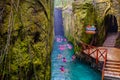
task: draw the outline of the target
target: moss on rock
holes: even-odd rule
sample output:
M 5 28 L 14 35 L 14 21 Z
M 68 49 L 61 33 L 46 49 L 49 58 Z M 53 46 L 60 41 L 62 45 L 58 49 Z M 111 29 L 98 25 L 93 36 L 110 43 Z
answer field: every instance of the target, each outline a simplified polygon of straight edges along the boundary
M 53 31 L 52 33 L 53 29 L 52 24 L 50 24 L 52 18 L 50 18 L 50 13 L 51 15 L 50 8 L 51 4 L 50 0 L 47 2 L 44 1 L 41 3 L 42 0 L 30 0 L 32 1 L 27 0 L 17 1 L 12 0 L 10 1 L 4 1 L 5 9 L 4 22 L 0 24 L 4 25 L 3 26 L 1 31 L 0 34 L 1 35 L 0 42 L 2 46 L 1 48 L 0 46 L 1 52 L 1 56 L 0 65 L 1 63 L 0 70 L 0 79 L 3 80 L 41 80 L 39 79 L 45 80 L 49 80 L 50 78 L 50 55 L 52 47 Z M 43 10 L 46 9 L 48 10 Z

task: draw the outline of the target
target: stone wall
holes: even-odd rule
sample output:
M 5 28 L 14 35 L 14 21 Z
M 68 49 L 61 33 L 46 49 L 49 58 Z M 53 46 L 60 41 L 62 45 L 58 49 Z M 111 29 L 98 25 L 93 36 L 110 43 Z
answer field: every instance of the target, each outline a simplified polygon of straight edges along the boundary
M 115 16 L 117 20 L 118 26 L 118 28 L 119 26 L 118 31 L 120 31 L 120 2 L 119 4 L 118 0 L 114 0 L 110 2 L 110 0 L 95 0 L 96 2 L 97 7 L 101 17 L 103 14 L 104 12 L 105 14 L 105 10 L 109 7 L 110 4 L 111 6 L 111 7 L 106 14 L 111 14 Z
M 111 6 L 112 7 L 108 10 L 107 14 L 111 14 L 115 16 L 117 18 L 117 22 L 119 27 L 118 29 L 119 29 L 118 31 L 120 31 L 120 8 L 120 4 L 119 0 L 111 0 L 113 1 L 109 0 L 75 0 L 75 2 L 83 4 L 86 3 L 90 3 L 94 4 L 98 11 L 99 17 L 104 17 L 103 14 L 104 16 L 103 12 L 104 14 L 107 9 L 107 7 L 108 9 L 110 4 Z

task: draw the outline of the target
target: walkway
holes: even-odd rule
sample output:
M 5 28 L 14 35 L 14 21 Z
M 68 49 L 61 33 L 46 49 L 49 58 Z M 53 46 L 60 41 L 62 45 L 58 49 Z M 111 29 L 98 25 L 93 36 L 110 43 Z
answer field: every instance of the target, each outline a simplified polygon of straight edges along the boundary
M 90 55 L 92 57 L 97 60 L 98 58 L 98 61 L 104 61 L 105 64 L 103 66 L 103 70 L 102 75 L 104 76 L 101 76 L 105 79 L 110 80 L 120 80 L 120 49 L 116 48 L 114 48 L 116 42 L 117 36 L 118 38 L 119 33 L 111 33 L 110 35 L 109 33 L 103 45 L 103 47 L 95 47 L 91 48 L 93 47 L 84 50 L 83 52 L 86 54 Z M 107 56 L 105 59 L 106 54 L 104 52 L 106 48 L 107 52 Z M 98 52 L 96 51 L 99 50 Z
M 107 37 L 103 44 L 103 47 L 114 47 L 116 42 L 117 36 L 118 38 L 119 33 L 109 33 L 107 36 Z
M 120 49 L 116 48 L 104 47 L 97 47 L 97 49 L 102 49 L 100 48 L 105 49 L 107 49 L 107 54 L 108 52 L 107 56 L 107 60 L 113 60 L 120 61 Z M 96 55 L 94 51 L 93 54 L 90 55 L 91 57 L 96 58 Z M 83 53 L 88 54 L 88 50 L 87 49 L 83 51 L 85 52 Z M 104 59 L 103 58 L 99 58 L 99 61 L 104 61 Z M 91 49 L 91 52 L 95 50 L 96 49 Z M 100 54 L 99 53 L 99 55 L 100 55 Z
M 108 47 L 106 48 L 108 51 L 106 63 L 104 66 L 104 78 L 109 79 L 120 80 L 120 49 L 116 48 L 114 48 L 115 44 L 116 44 L 116 40 L 119 34 L 119 32 L 117 33 L 109 33 L 103 45 L 103 47 Z
M 120 49 L 115 48 L 103 47 L 97 47 L 97 49 L 102 49 L 100 48 L 105 49 L 107 49 L 107 59 L 106 60 L 104 59 L 105 53 L 104 55 L 103 53 L 105 51 L 100 51 L 100 53 L 98 53 L 98 59 L 98 61 L 105 61 L 105 64 L 103 67 L 103 77 L 106 78 L 108 79 L 106 80 L 120 80 Z M 97 58 L 97 55 L 95 49 L 90 49 L 91 54 L 90 52 L 91 55 L 89 55 L 95 59 L 96 59 L 97 59 L 96 56 Z M 87 49 L 83 51 L 85 52 L 83 53 L 88 54 L 88 50 Z M 103 55 L 103 56 L 102 56 L 101 56 L 101 54 L 103 54 Z M 100 56 L 102 57 L 100 57 L 99 56 Z
M 55 20 L 54 25 L 55 37 L 54 41 L 52 54 L 51 57 L 51 80 L 101 80 L 101 74 L 98 72 L 97 72 L 84 63 L 77 60 L 75 60 L 74 52 L 74 48 L 73 48 L 72 44 L 68 43 L 67 39 L 64 36 L 64 31 L 62 23 L 62 10 L 61 10 L 57 8 L 55 8 L 54 17 Z

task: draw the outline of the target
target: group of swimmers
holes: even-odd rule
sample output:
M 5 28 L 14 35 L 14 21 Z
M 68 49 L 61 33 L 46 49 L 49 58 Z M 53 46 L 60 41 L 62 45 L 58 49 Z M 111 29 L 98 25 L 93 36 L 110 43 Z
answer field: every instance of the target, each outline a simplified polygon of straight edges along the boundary
M 62 41 L 66 42 L 68 40 L 65 38 L 56 38 L 56 41 L 59 42 L 64 42 Z
M 62 56 L 62 54 L 58 54 L 58 59 L 61 59 L 61 57 L 63 62 L 66 62 L 66 58 Z M 74 61 L 76 57 L 75 55 L 72 56 L 72 61 Z M 63 58 L 62 57 L 63 57 Z
M 72 49 L 72 46 L 69 44 L 65 44 L 63 45 L 59 45 L 59 49 L 61 50 L 65 50 L 66 48 L 71 49 Z
M 62 57 L 62 62 L 67 62 L 67 59 L 66 58 L 61 55 L 63 54 L 58 54 L 58 59 L 61 59 Z M 60 69 L 61 72 L 65 72 L 65 70 L 64 66 L 61 66 Z M 74 61 L 76 57 L 74 54 L 72 57 L 72 61 Z
M 65 45 L 59 45 L 59 49 L 61 50 L 65 50 L 66 48 L 71 49 L 72 49 L 72 45 L 68 44 L 63 44 Z M 58 54 L 58 57 L 57 58 L 62 60 L 62 62 L 66 63 L 67 61 L 68 60 L 64 57 L 63 56 L 62 54 Z M 59 42 L 66 42 L 68 40 L 65 38 L 56 38 L 56 41 Z M 61 64 L 60 71 L 62 72 L 66 72 L 66 70 L 64 66 L 62 65 Z M 74 54 L 72 57 L 72 61 L 74 61 L 76 57 L 75 56 Z

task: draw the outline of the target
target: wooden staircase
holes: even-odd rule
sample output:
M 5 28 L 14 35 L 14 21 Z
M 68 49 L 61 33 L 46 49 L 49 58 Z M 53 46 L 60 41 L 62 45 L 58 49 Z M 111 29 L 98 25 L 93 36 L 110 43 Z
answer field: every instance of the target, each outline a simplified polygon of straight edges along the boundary
M 104 67 L 104 71 L 103 69 L 104 73 L 103 71 L 104 75 L 103 73 L 104 79 L 102 80 L 120 80 L 120 61 L 107 60 L 105 66 Z
M 89 45 L 86 44 L 81 41 L 80 44 L 81 44 L 83 49 L 83 53 L 84 53 L 94 58 L 95 60 L 96 58 L 96 64 L 98 64 L 98 61 L 103 61 L 104 62 L 102 72 L 102 80 L 120 80 L 120 57 L 118 56 L 120 56 L 119 52 L 120 54 L 120 50 L 118 50 L 114 48 L 110 48 L 110 47 L 114 47 L 114 45 L 115 43 L 109 46 L 109 48 L 107 47 L 97 47 Z M 115 39 L 118 37 L 113 35 L 115 34 L 110 34 L 110 38 L 109 38 L 111 41 L 115 42 Z M 103 45 L 106 46 L 108 46 L 108 44 Z M 107 40 L 106 42 L 108 43 L 107 41 L 108 41 L 108 37 Z M 109 42 L 109 44 L 110 43 L 112 42 Z M 112 36 L 112 40 L 111 39 Z

